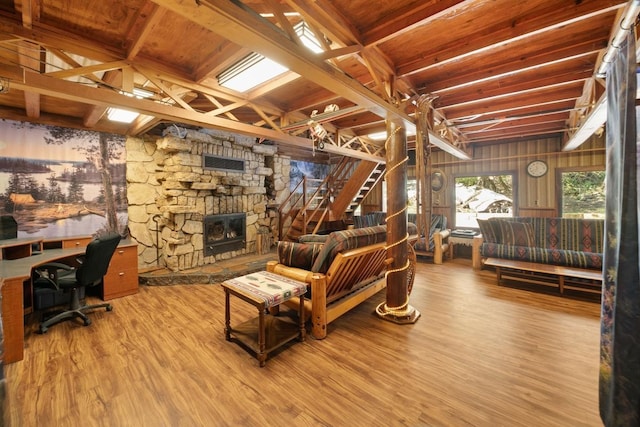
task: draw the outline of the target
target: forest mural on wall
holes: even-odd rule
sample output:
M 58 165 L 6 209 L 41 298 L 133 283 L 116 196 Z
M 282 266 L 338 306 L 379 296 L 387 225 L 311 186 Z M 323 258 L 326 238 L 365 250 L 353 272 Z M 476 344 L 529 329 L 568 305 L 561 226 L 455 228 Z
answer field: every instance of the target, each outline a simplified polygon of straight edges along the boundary
M 124 136 L 59 127 L 38 125 L 2 119 L 0 123 L 0 214 L 13 216 L 18 224 L 18 237 L 57 237 L 71 235 L 93 235 L 115 230 L 124 233 L 127 221 L 125 142 Z

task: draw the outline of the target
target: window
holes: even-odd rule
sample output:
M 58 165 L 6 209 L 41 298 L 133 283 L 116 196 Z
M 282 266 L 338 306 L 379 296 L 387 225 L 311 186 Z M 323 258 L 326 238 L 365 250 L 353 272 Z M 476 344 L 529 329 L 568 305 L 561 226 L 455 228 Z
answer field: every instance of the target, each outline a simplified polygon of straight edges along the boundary
M 455 195 L 456 205 L 455 228 L 478 228 L 477 218 L 484 219 L 492 217 L 513 217 L 514 207 L 513 175 L 509 174 L 502 175 L 491 175 L 455 177 Z
M 562 217 L 571 218 L 604 218 L 605 212 L 605 179 L 606 175 L 605 171 L 565 171 L 560 173 L 561 187 L 561 202 L 560 202 Z
M 417 214 L 417 183 L 416 179 L 407 179 L 407 213 Z

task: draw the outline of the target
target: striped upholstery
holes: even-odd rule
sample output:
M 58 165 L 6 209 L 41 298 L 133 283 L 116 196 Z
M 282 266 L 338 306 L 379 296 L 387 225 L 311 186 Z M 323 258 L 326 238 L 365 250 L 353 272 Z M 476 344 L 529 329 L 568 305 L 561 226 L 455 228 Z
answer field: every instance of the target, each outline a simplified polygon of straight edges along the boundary
M 386 226 L 382 225 L 377 226 L 338 231 L 330 233 L 314 263 L 311 269 L 312 272 L 326 273 L 333 260 L 337 254 L 344 251 L 382 242 L 386 242 Z
M 317 243 L 313 242 L 309 243 L 305 242 L 301 243 L 285 241 L 279 241 L 277 248 L 279 263 L 292 267 L 295 267 L 310 270 L 322 248 L 322 243 Z
M 431 223 L 429 233 L 430 238 L 428 244 L 428 248 L 426 240 L 423 236 L 418 240 L 414 246 L 416 250 L 423 251 L 431 252 L 435 250 L 434 235 L 437 231 L 447 230 L 447 220 L 446 216 L 439 214 L 433 214 L 431 217 Z M 417 214 L 408 214 L 408 219 L 411 223 L 415 223 L 417 220 Z
M 504 219 L 494 217 L 488 221 L 510 221 L 530 223 L 533 229 L 535 243 L 535 247 L 508 245 L 502 240 L 504 236 L 497 236 L 498 242 L 484 242 L 481 249 L 483 256 L 527 261 L 575 267 L 601 269 L 602 263 L 604 236 L 604 220 L 595 219 L 557 218 L 536 218 L 520 217 Z
M 384 225 L 386 220 L 386 212 L 376 211 L 359 216 L 354 216 L 353 218 L 354 228 L 361 228 L 374 226 L 379 225 Z

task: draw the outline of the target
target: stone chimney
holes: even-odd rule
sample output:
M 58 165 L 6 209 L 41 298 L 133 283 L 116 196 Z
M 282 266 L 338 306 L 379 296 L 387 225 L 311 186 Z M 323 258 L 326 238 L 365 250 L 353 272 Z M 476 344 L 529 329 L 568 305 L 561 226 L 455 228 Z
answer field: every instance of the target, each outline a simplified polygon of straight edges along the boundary
M 212 130 L 188 130 L 172 126 L 157 140 L 130 138 L 126 142 L 127 164 L 128 223 L 131 237 L 138 242 L 139 268 L 166 267 L 175 272 L 213 263 L 219 260 L 256 252 L 257 232 L 268 229 L 275 238 L 277 234 L 277 211 L 272 207 L 289 195 L 289 157 L 276 155 L 277 146 L 258 144 L 254 138 Z M 203 240 L 203 222 L 205 217 L 212 215 L 246 213 L 245 243 L 242 248 L 228 252 L 205 256 Z M 242 172 L 204 168 L 203 158 L 205 154 L 245 162 Z

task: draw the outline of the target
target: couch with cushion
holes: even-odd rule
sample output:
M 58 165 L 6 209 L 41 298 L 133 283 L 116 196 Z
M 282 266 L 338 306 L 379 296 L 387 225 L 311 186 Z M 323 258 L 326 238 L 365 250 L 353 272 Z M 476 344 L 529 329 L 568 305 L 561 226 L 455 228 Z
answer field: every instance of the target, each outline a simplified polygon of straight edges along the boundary
M 478 220 L 481 234 L 474 237 L 472 257 L 473 268 L 482 268 L 482 258 L 499 258 L 587 269 L 602 269 L 604 234 L 604 220 L 599 219 L 566 218 L 550 217 L 546 218 L 528 217 L 517 217 L 513 218 L 492 218 L 485 220 Z
M 310 316 L 313 336 L 319 339 L 326 338 L 328 324 L 349 310 L 378 292 L 386 286 L 384 275 L 388 264 L 386 244 L 387 234 L 386 225 L 373 226 L 332 232 L 328 235 L 307 235 L 299 237 L 299 242 L 280 241 L 277 248 L 279 261 L 270 261 L 267 265 L 267 270 L 308 284 L 308 291 L 305 301 L 305 312 Z M 286 301 L 286 305 L 297 309 L 298 299 Z M 416 233 L 415 225 L 409 224 L 409 233 Z

